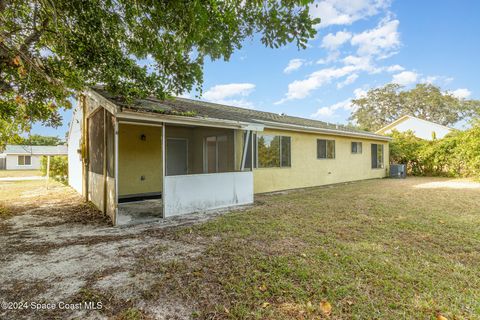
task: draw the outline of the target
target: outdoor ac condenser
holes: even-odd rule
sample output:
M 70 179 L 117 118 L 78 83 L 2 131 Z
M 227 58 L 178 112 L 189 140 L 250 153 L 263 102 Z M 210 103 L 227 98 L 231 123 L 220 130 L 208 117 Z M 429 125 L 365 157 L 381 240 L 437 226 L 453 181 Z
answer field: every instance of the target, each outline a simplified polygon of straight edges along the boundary
M 399 178 L 403 179 L 406 178 L 406 165 L 404 164 L 393 164 L 391 165 L 390 166 L 390 177 L 393 178 Z

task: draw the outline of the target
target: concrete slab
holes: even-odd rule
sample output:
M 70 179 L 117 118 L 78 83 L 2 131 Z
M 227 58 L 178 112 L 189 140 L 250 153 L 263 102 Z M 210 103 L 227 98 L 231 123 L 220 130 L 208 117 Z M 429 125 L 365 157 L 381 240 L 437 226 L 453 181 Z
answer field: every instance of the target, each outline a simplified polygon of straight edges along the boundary
M 163 204 L 161 199 L 152 199 L 150 200 L 145 200 L 132 202 L 122 203 L 118 204 L 118 212 L 117 223 L 118 225 L 139 224 L 151 222 L 156 221 L 161 219 L 162 217 Z

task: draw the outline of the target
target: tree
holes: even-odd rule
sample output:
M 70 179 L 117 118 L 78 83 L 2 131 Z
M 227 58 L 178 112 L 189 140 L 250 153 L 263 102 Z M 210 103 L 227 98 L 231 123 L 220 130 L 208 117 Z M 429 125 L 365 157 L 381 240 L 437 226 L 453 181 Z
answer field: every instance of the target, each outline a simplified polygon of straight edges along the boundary
M 402 86 L 395 84 L 388 84 L 383 87 L 373 89 L 368 92 L 365 97 L 352 100 L 352 104 L 356 107 L 350 118 L 365 130 L 375 131 L 392 122 L 404 115 L 410 115 L 444 125 L 452 125 L 465 118 L 477 114 L 479 109 L 480 101 L 460 99 L 448 92 L 442 92 L 440 88 L 431 84 L 417 84 L 416 87 L 410 90 L 402 91 Z
M 59 145 L 63 143 L 62 139 L 56 136 L 44 136 L 36 134 L 32 134 L 34 135 L 31 135 L 27 138 L 21 138 L 19 142 L 19 144 L 26 145 L 40 145 L 55 146 Z
M 70 108 L 69 98 L 76 92 L 94 84 L 105 84 L 108 90 L 127 99 L 152 95 L 163 98 L 195 89 L 200 92 L 203 79 L 202 69 L 205 58 L 228 60 L 234 51 L 242 47 L 242 41 L 257 34 L 265 46 L 274 48 L 294 42 L 298 48 L 305 48 L 307 41 L 315 35 L 314 25 L 320 20 L 310 18 L 308 6 L 312 0 L 219 1 L 215 0 L 156 1 L 152 0 L 62 0 L 48 1 L 38 0 L 28 1 L 0 0 L 0 120 L 10 123 L 14 120 L 20 122 L 17 129 L 28 130 L 29 124 L 35 121 L 41 121 L 50 126 L 60 125 L 59 108 Z

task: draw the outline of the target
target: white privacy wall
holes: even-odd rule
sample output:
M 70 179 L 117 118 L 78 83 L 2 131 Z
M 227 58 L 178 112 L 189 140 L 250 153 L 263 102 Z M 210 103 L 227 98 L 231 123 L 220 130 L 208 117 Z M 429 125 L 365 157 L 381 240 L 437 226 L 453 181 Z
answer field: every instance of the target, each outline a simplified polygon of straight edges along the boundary
M 67 142 L 68 146 L 68 182 L 71 187 L 81 194 L 82 194 L 82 164 L 81 157 L 79 153 L 82 131 L 82 115 L 81 110 L 78 106 L 74 112 Z
M 253 172 L 230 172 L 228 173 L 198 174 L 192 175 L 165 176 L 165 188 L 163 193 L 164 201 L 164 217 L 203 211 L 231 206 L 247 204 L 253 203 Z

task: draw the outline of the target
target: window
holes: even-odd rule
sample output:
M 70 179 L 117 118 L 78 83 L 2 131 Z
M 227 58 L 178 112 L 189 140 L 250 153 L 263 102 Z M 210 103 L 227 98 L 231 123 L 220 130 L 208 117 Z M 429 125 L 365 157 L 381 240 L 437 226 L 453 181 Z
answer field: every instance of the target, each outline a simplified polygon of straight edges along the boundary
M 384 167 L 383 154 L 384 156 L 383 152 L 384 146 L 380 144 L 372 144 L 371 146 L 372 164 L 372 168 L 382 168 Z
M 17 162 L 19 166 L 26 166 L 31 165 L 31 156 L 18 156 Z
M 361 154 L 362 152 L 362 142 L 351 142 L 351 153 L 354 154 Z
M 259 134 L 257 137 L 257 147 L 258 163 L 258 167 L 262 168 L 275 167 L 291 167 L 291 138 L 284 136 L 262 135 Z
M 205 170 L 207 173 L 226 172 L 228 168 L 227 163 L 228 148 L 227 143 L 227 135 L 221 136 L 213 136 L 205 138 Z
M 317 159 L 334 159 L 335 157 L 335 140 L 317 139 Z

